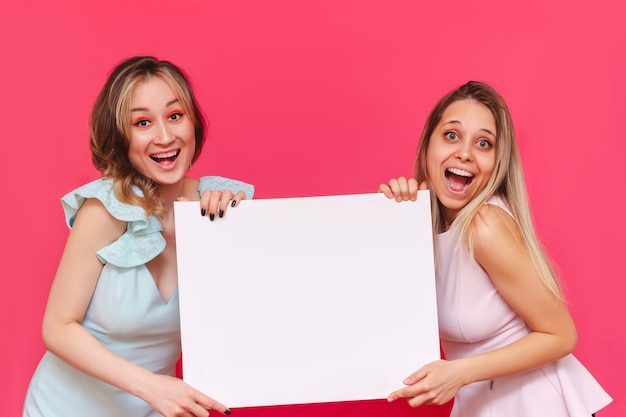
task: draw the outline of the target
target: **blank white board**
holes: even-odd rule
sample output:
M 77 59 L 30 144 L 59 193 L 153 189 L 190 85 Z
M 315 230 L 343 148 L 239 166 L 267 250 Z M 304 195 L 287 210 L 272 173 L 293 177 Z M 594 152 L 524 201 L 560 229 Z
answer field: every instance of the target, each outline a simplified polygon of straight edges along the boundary
M 403 379 L 424 364 L 440 358 L 436 303 L 430 205 L 428 192 L 419 192 L 418 202 L 397 203 L 379 194 L 369 194 L 242 201 L 238 207 L 229 209 L 225 217 L 213 220 L 200 216 L 199 202 L 175 202 L 175 213 L 184 381 L 232 408 L 273 405 L 381 399 L 402 386 Z

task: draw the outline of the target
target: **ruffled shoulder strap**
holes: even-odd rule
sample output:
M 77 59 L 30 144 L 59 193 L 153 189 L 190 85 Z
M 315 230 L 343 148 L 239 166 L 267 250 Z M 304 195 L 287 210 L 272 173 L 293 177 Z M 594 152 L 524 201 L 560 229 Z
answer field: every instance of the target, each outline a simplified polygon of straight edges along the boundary
M 68 227 L 72 228 L 77 212 L 87 198 L 97 198 L 114 218 L 128 223 L 127 231 L 116 241 L 98 251 L 97 256 L 104 263 L 109 263 L 121 267 L 135 267 L 146 263 L 162 252 L 166 244 L 165 240 L 161 234 L 162 227 L 157 219 L 153 216 L 147 217 L 144 210 L 140 207 L 120 202 L 115 196 L 113 189 L 113 180 L 101 178 L 84 185 L 64 196 L 61 200 Z
M 223 191 L 228 189 L 235 193 L 239 191 L 244 191 L 247 199 L 252 199 L 254 194 L 254 186 L 240 181 L 218 176 L 205 176 L 200 178 L 199 186 L 198 189 L 201 196 L 204 191 L 211 190 L 216 190 Z

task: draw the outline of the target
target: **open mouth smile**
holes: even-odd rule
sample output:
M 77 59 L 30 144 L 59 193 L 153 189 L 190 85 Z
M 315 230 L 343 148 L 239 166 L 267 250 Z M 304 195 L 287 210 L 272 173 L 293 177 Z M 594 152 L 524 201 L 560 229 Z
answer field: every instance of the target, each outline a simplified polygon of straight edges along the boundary
M 150 155 L 151 159 L 158 163 L 162 163 L 169 162 L 169 163 L 174 162 L 179 155 L 180 154 L 180 150 L 175 150 L 177 151 L 173 151 L 155 154 Z
M 472 182 L 474 178 L 474 175 L 468 171 L 462 169 L 456 168 L 448 168 L 445 172 L 445 179 L 447 184 L 452 191 L 460 192 L 465 190 Z

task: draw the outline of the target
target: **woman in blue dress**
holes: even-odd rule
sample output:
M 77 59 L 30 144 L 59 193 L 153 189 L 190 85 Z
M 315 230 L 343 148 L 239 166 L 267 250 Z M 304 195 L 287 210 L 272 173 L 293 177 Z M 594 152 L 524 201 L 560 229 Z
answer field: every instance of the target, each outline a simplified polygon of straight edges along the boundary
M 47 349 L 31 381 L 22 414 L 29 417 L 116 416 L 207 416 L 210 410 L 231 414 L 227 407 L 174 376 L 175 365 L 180 355 L 180 335 L 173 202 L 178 199 L 200 200 L 201 213 L 212 221 L 224 216 L 229 206 L 236 207 L 241 200 L 252 197 L 253 187 L 244 183 L 219 177 L 205 177 L 199 180 L 186 176 L 191 164 L 198 159 L 204 143 L 205 122 L 185 74 L 173 64 L 150 57 L 133 57 L 119 64 L 112 72 L 95 102 L 91 117 L 91 157 L 102 177 L 67 194 L 62 201 L 70 233 L 51 288 L 43 322 L 43 339 Z

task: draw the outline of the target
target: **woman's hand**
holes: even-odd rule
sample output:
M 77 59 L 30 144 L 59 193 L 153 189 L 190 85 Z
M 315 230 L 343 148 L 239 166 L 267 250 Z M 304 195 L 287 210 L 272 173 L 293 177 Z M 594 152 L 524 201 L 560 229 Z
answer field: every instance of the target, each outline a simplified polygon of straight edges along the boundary
M 202 194 L 200 201 L 201 212 L 202 216 L 209 215 L 210 220 L 213 221 L 216 216 L 221 218 L 225 215 L 229 206 L 236 207 L 240 201 L 246 199 L 246 195 L 244 191 L 239 191 L 235 194 L 230 190 L 226 190 L 222 191 L 218 190 L 205 190 Z M 184 197 L 179 197 L 177 201 L 190 201 L 192 200 Z
M 428 364 L 416 371 L 403 381 L 406 387 L 393 392 L 387 398 L 389 402 L 393 401 L 400 398 L 406 398 L 408 403 L 413 407 L 417 407 L 426 404 L 440 405 L 446 403 L 452 399 L 460 388 L 465 385 L 464 379 L 464 375 L 460 367 L 461 361 L 451 361 L 439 360 Z
M 427 190 L 427 184 L 424 180 L 419 186 L 417 180 L 413 178 L 407 179 L 404 177 L 400 177 L 396 179 L 391 179 L 388 184 L 381 184 L 378 191 L 385 194 L 388 198 L 392 198 L 399 202 L 404 201 L 416 201 L 417 197 L 417 190 Z
M 209 415 L 209 410 L 214 410 L 226 415 L 230 415 L 230 410 L 224 405 L 207 396 L 184 382 L 178 378 L 164 375 L 152 374 L 148 385 L 145 392 L 140 393 L 141 398 L 150 404 L 154 410 L 166 417 L 205 417 Z

